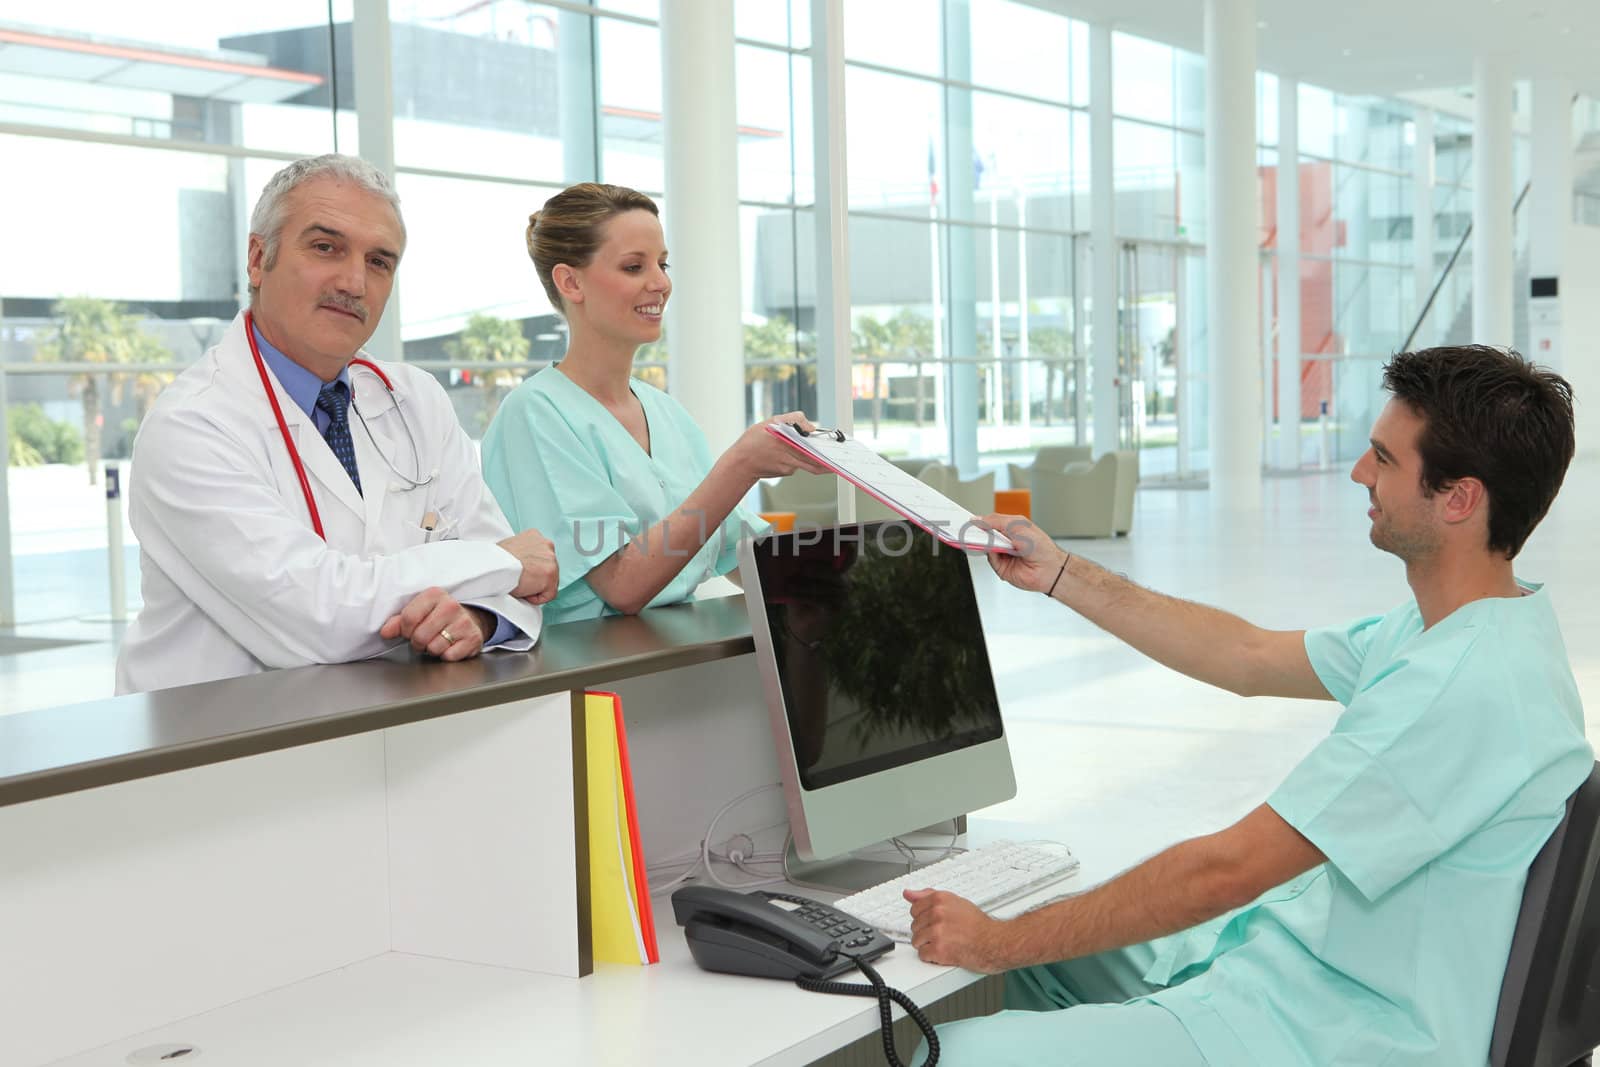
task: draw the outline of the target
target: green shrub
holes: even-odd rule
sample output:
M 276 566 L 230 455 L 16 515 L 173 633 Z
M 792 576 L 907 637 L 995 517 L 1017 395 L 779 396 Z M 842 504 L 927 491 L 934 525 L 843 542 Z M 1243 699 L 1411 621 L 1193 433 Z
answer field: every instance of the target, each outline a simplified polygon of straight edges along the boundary
M 8 421 L 7 426 L 9 465 L 15 467 L 31 467 L 41 465 L 44 461 L 35 447 L 22 438 L 14 421 Z
M 79 431 L 71 423 L 50 419 L 37 404 L 11 406 L 8 412 L 8 435 L 11 451 L 11 463 L 15 466 L 29 466 L 44 463 L 76 464 L 82 462 L 84 457 L 83 442 Z

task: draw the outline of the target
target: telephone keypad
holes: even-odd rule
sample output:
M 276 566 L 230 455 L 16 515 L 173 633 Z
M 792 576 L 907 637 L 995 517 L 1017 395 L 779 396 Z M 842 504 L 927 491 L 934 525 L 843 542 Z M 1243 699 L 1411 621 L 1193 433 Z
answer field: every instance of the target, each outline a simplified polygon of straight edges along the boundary
M 784 900 L 801 906 L 791 914 L 832 938 L 841 941 L 846 948 L 857 948 L 870 944 L 876 930 L 860 923 L 848 916 L 828 906 L 806 898 L 775 893 L 769 893 L 768 898 Z

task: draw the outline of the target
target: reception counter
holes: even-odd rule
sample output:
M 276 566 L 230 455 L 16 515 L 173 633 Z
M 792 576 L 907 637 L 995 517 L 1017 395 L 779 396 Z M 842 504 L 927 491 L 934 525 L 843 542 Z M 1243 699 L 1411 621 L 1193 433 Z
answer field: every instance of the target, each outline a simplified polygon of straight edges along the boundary
M 529 1004 L 548 1003 L 554 1015 L 507 1039 L 512 1049 L 542 1033 L 559 1047 L 588 1048 L 619 1040 L 603 1018 L 573 1030 L 574 1003 L 596 1004 L 588 942 L 581 694 L 611 688 L 624 698 L 646 849 L 656 858 L 696 848 L 710 816 L 730 799 L 778 780 L 742 598 L 735 596 L 548 628 L 534 652 L 492 654 L 455 664 L 405 657 L 278 671 L 0 718 L 0 1064 L 124 1063 L 139 1039 L 183 1020 L 215 1036 L 206 1062 L 397 1063 L 389 1043 L 415 1013 L 475 1010 L 476 984 L 512 983 Z M 314 1006 L 298 1017 L 286 1004 L 325 997 L 332 982 L 348 1000 L 340 1037 L 327 1053 L 258 1061 L 242 1052 L 271 1046 L 243 1024 L 216 1022 L 241 1011 L 288 1011 L 285 1026 L 325 1020 Z M 781 795 L 768 789 L 739 812 L 745 826 L 783 824 Z M 659 968 L 632 969 L 628 989 L 660 988 Z M 669 911 L 658 919 L 669 957 L 681 956 Z M 865 1017 L 868 1004 L 832 1007 L 841 1018 Z M 441 981 L 455 992 L 418 993 Z
M 491 653 L 459 663 L 417 659 L 402 652 L 366 662 L 285 670 L 0 717 L 0 807 L 497 705 L 505 702 L 594 687 L 668 670 L 751 653 L 753 648 L 742 599 L 736 596 L 653 609 L 642 615 L 582 621 L 547 627 L 535 649 L 527 653 Z

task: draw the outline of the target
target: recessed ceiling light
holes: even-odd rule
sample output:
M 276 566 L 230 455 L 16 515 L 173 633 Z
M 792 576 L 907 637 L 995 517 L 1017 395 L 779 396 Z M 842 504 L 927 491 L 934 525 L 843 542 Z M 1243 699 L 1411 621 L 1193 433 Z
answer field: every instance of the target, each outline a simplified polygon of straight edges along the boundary
M 1349 48 L 1345 48 L 1342 50 L 1342 54 L 1347 57 L 1351 56 L 1353 54 L 1353 50 Z
M 1572 28 L 1569 26 L 1561 28 L 1560 33 L 1562 35 L 1570 35 L 1572 32 Z
M 1416 74 L 1416 81 L 1421 82 L 1425 80 L 1425 75 L 1421 73 Z
M 1262 20 L 1258 20 L 1256 24 L 1258 29 L 1264 29 L 1268 28 L 1268 22 L 1263 19 Z

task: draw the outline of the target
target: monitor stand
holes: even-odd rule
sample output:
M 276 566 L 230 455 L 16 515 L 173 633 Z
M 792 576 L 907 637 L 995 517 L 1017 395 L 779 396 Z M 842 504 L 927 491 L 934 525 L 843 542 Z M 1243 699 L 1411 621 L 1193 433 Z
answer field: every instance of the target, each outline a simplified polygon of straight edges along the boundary
M 897 877 L 915 869 L 915 865 L 909 863 L 857 858 L 849 855 L 826 860 L 807 861 L 799 858 L 792 841 L 787 847 L 784 866 L 786 880 L 796 886 L 846 895 L 852 894 Z
M 792 837 L 786 847 L 784 865 L 785 879 L 795 886 L 848 895 L 867 889 L 921 868 L 938 860 L 889 860 L 860 858 L 849 854 L 824 860 L 805 860 L 799 857 Z M 949 838 L 951 822 L 947 821 L 937 828 L 929 827 L 913 833 L 930 832 Z M 964 835 L 966 830 L 966 815 L 957 817 L 955 828 L 957 835 Z M 893 845 L 886 840 L 881 847 L 892 849 Z M 935 851 L 926 847 L 920 847 L 914 851 Z

